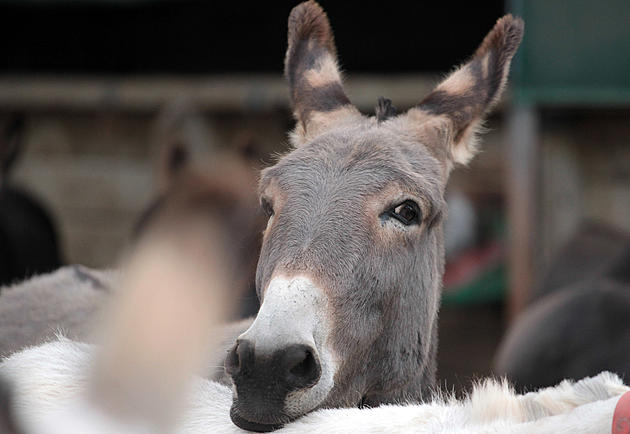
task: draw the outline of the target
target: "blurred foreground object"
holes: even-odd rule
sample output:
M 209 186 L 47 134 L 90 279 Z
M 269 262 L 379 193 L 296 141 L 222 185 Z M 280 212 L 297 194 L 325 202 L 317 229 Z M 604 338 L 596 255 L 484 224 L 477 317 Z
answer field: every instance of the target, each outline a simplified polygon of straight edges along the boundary
M 207 224 L 237 225 L 242 223 L 237 237 L 232 240 L 237 257 L 229 259 L 237 264 L 231 283 L 235 291 L 239 293 L 238 307 L 233 316 L 240 317 L 245 313 L 254 314 L 258 305 L 253 286 L 256 263 L 260 246 L 260 235 L 264 221 L 254 198 L 257 173 L 249 158 L 243 156 L 241 151 L 221 150 L 215 149 L 215 138 L 207 130 L 204 121 L 189 100 L 177 100 L 164 108 L 157 120 L 153 142 L 157 150 L 156 166 L 160 182 L 155 195 L 137 220 L 132 246 L 138 242 L 168 215 L 173 219 L 173 213 L 179 209 L 179 219 L 188 218 L 192 215 L 211 211 L 220 214 L 207 219 Z M 29 346 L 41 344 L 52 339 L 57 331 L 62 330 L 66 337 L 84 342 L 93 342 L 94 317 L 118 289 L 120 272 L 112 270 L 101 271 L 78 265 L 74 265 L 3 288 L 0 298 L 0 356 L 5 356 Z M 241 325 L 231 330 L 225 329 L 225 341 L 230 342 L 246 326 Z M 183 232 L 191 223 L 185 220 L 178 224 L 174 219 L 170 225 Z M 232 206 L 245 207 L 252 207 L 244 216 L 238 216 Z M 208 375 L 223 375 L 213 368 L 209 368 Z M 201 232 L 204 220 L 197 223 Z
M 376 408 L 322 409 L 309 414 L 277 430 L 278 434 L 292 434 L 310 432 L 380 432 L 393 434 L 418 431 L 435 433 L 476 432 L 524 433 L 541 432 L 609 432 L 615 408 L 621 396 L 629 390 L 616 375 L 605 372 L 578 382 L 564 381 L 557 386 L 522 395 L 515 394 L 506 383 L 489 380 L 476 384 L 469 398 L 460 401 L 444 396 L 437 396 L 430 403 L 411 405 L 387 405 Z M 161 407 L 167 415 L 182 410 L 175 426 L 159 421 L 164 420 L 163 415 L 149 414 L 150 419 L 142 418 L 117 417 L 87 402 L 82 392 L 90 380 L 84 373 L 95 350 L 89 346 L 62 339 L 18 353 L 0 365 L 0 373 L 14 380 L 1 393 L 9 395 L 15 404 L 13 413 L 6 414 L 7 406 L 0 407 L 0 423 L 7 421 L 0 429 L 13 429 L 12 434 L 94 433 L 139 434 L 176 432 L 181 434 L 228 433 L 243 433 L 229 419 L 231 388 L 207 380 L 195 379 L 191 382 L 186 399 L 173 408 Z M 45 357 L 62 356 L 58 364 L 47 363 Z M 138 416 L 138 406 L 129 409 L 132 416 Z M 145 408 L 146 403 L 140 402 L 139 410 Z M 152 403 L 161 401 L 153 398 Z
M 256 225 L 259 215 L 254 197 L 254 188 L 251 184 L 251 169 L 235 156 L 218 154 L 211 158 L 196 161 L 178 168 L 177 172 L 171 174 L 170 183 L 161 193 L 160 198 L 145 217 L 141 229 L 136 235 L 136 243 L 142 244 L 145 237 L 152 233 L 154 226 L 162 227 L 164 218 L 169 220 L 168 226 L 175 232 L 195 229 L 203 234 L 203 224 L 208 225 L 208 231 L 218 224 L 226 234 L 232 234 L 227 249 L 221 250 L 221 242 L 217 248 L 235 268 L 230 270 L 232 291 L 240 298 L 251 283 L 250 275 L 242 270 L 250 270 L 252 251 L 257 251 L 260 233 Z M 25 282 L 4 288 L 0 297 L 0 356 L 6 356 L 27 346 L 41 344 L 53 338 L 58 330 L 62 330 L 67 337 L 85 342 L 93 342 L 94 318 L 112 296 L 119 291 L 119 271 L 99 271 L 76 265 L 63 268 L 51 274 L 36 277 Z M 229 341 L 233 340 L 232 334 L 241 332 L 233 331 L 225 339 Z M 216 370 L 210 367 L 208 376 Z
M 70 396 L 58 395 L 52 411 L 29 416 L 28 394 L 15 396 L 13 408 L 17 424 L 27 433 L 118 432 L 167 432 L 183 407 L 193 374 L 204 374 L 222 337 L 217 327 L 229 317 L 241 293 L 241 287 L 235 284 L 239 277 L 241 249 L 247 248 L 247 240 L 256 216 L 250 196 L 239 185 L 240 165 L 224 158 L 209 170 L 188 169 L 176 174 L 168 191 L 166 199 L 141 236 L 136 246 L 128 257 L 97 340 L 103 347 L 81 357 L 80 375 L 70 387 Z M 70 352 L 61 358 L 72 364 L 72 357 L 93 346 L 75 343 Z M 15 372 L 5 366 L 2 373 L 12 387 Z M 52 388 L 63 386 L 53 377 L 47 377 Z M 57 365 L 57 358 L 41 361 Z M 23 363 L 13 367 L 19 370 L 25 367 Z M 228 175 L 237 177 L 235 182 Z

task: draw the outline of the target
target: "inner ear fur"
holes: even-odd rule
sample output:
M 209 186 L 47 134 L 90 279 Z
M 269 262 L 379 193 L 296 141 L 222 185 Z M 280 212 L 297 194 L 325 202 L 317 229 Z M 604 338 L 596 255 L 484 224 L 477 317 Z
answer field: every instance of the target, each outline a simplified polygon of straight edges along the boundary
M 288 47 L 285 59 L 285 76 L 289 84 L 291 101 L 297 124 L 293 136 L 294 145 L 299 145 L 306 142 L 325 131 L 342 122 L 360 117 L 358 110 L 352 105 L 343 88 L 341 76 L 338 65 L 333 33 L 326 12 L 313 0 L 299 4 L 291 12 L 288 22 Z
M 507 81 L 511 61 L 523 37 L 524 27 L 523 21 L 508 14 L 498 20 L 469 61 L 453 72 L 445 79 L 417 106 L 408 111 L 409 121 L 418 128 L 426 121 L 438 117 L 451 131 L 452 139 L 447 147 L 446 154 L 452 163 L 466 164 L 476 152 L 475 134 L 481 126 L 484 116 L 498 101 Z

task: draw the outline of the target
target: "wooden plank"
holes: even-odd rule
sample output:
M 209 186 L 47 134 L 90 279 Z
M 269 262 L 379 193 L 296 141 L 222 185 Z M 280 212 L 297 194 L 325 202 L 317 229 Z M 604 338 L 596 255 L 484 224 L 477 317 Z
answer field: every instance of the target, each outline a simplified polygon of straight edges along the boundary
M 537 188 L 538 170 L 537 163 L 539 123 L 538 114 L 533 106 L 518 105 L 514 107 L 508 115 L 507 192 L 509 240 L 508 251 L 509 281 L 508 316 L 511 322 L 524 308 L 537 282 L 537 268 L 535 260 L 537 230 L 535 222 L 537 214 Z
M 266 111 L 278 109 L 288 109 L 289 103 L 288 89 L 284 78 L 278 74 L 231 74 L 187 77 L 179 76 L 150 76 L 118 77 L 18 76 L 6 75 L 0 76 L 0 106 L 5 110 L 69 110 L 80 111 L 103 110 L 141 112 L 157 112 L 165 103 L 181 98 L 188 98 L 196 103 L 201 110 L 225 112 L 234 111 Z M 371 114 L 379 96 L 391 98 L 396 106 L 403 108 L 417 104 L 432 88 L 437 82 L 439 77 L 423 74 L 389 74 L 385 75 L 355 74 L 344 82 L 353 104 Z

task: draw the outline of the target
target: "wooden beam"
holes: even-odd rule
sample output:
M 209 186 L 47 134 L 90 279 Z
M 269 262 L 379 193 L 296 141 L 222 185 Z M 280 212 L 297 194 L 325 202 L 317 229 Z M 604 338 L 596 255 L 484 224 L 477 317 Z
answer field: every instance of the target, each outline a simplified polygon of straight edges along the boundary
M 508 116 L 507 190 L 509 243 L 508 247 L 509 288 L 508 307 L 508 315 L 510 322 L 524 309 L 538 281 L 536 261 L 537 241 L 537 194 L 538 166 L 537 162 L 539 121 L 536 107 L 530 106 L 518 105 L 511 109 Z
M 201 76 L 134 76 L 130 77 L 84 76 L 30 76 L 0 75 L 0 107 L 4 110 L 47 111 L 99 111 L 103 110 L 148 113 L 155 113 L 167 102 L 182 98 L 192 100 L 199 109 L 207 112 L 258 111 L 267 111 L 279 108 L 289 110 L 289 99 L 288 88 L 284 79 L 280 74 L 228 74 Z M 423 74 L 355 74 L 343 83 L 353 103 L 361 110 L 372 114 L 379 96 L 389 97 L 400 110 L 417 104 L 433 87 L 439 77 Z

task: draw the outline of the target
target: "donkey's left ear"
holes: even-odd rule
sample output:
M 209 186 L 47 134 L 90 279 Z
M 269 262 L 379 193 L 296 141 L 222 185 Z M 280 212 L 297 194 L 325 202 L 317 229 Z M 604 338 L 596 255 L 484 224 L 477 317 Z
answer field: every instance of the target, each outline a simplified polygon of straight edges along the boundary
M 498 100 L 507 81 L 511 61 L 522 39 L 524 28 L 523 20 L 507 15 L 498 20 L 495 26 L 485 38 L 470 60 L 450 75 L 416 107 L 409 110 L 408 114 L 410 122 L 422 122 L 434 118 L 442 118 L 449 131 L 449 141 L 447 154 L 451 162 L 465 164 L 475 155 L 475 133 L 483 120 L 484 115 L 491 109 Z
M 311 0 L 300 4 L 291 11 L 288 23 L 288 47 L 285 60 L 285 75 L 289 84 L 291 100 L 297 124 L 293 137 L 294 145 L 302 144 L 340 123 L 362 117 L 360 113 L 350 102 L 344 91 L 338 66 L 333 34 L 329 21 L 325 12 L 315 1 Z

